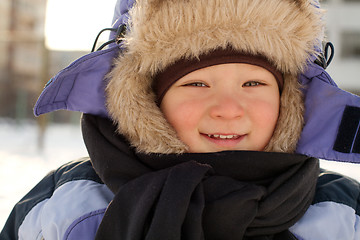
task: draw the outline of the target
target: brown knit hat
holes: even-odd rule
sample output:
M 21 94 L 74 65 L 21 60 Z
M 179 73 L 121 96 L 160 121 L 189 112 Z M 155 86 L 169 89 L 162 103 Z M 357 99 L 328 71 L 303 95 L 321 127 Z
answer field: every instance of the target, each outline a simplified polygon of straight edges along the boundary
M 170 65 L 162 71 L 157 74 L 154 78 L 153 89 L 157 97 L 157 102 L 159 106 L 164 96 L 170 87 L 178 80 L 189 73 L 203 68 L 212 66 L 220 64 L 233 63 L 244 63 L 259 66 L 264 68 L 273 74 L 278 84 L 280 94 L 283 87 L 283 77 L 281 72 L 277 70 L 275 66 L 268 61 L 264 56 L 258 55 L 252 55 L 239 52 L 229 47 L 225 49 L 220 48 L 209 52 L 209 53 L 201 55 L 197 58 L 193 58 L 189 59 L 183 58 L 178 60 L 174 63 Z

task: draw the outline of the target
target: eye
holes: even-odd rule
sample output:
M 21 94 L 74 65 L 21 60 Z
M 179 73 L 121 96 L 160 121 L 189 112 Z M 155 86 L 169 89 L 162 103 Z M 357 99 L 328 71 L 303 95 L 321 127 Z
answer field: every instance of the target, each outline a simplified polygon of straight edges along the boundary
M 185 86 L 200 87 L 208 87 L 205 83 L 199 82 L 191 82 L 193 83 L 189 83 L 182 85 Z
M 244 87 L 252 87 L 261 85 L 265 85 L 263 83 L 256 81 L 249 81 L 243 84 Z

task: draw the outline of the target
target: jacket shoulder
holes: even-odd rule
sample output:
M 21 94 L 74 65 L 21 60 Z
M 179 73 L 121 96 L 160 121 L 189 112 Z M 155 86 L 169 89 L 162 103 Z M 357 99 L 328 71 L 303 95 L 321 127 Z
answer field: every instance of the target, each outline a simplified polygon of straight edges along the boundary
M 54 229 L 59 228 L 58 224 L 66 223 L 70 219 L 75 219 L 82 215 L 87 214 L 93 211 L 97 211 L 99 207 L 105 207 L 108 203 L 112 195 L 110 191 L 102 182 L 92 167 L 89 158 L 83 158 L 63 165 L 46 176 L 22 199 L 16 204 L 6 223 L 4 228 L 0 235 L 0 238 L 5 240 L 22 238 L 22 235 L 27 236 L 23 239 L 38 239 L 39 235 L 50 234 L 52 239 L 60 239 L 60 233 L 57 229 L 54 233 Z M 99 201 L 101 206 L 91 207 L 93 201 L 89 196 L 94 195 L 94 201 Z M 61 231 L 65 233 L 67 227 L 64 225 Z M 85 204 L 82 209 L 78 204 Z M 54 225 L 51 230 L 51 225 Z
M 355 180 L 343 175 L 336 173 L 330 171 L 322 170 L 318 179 L 316 194 L 314 199 L 313 204 L 330 201 L 335 202 L 339 204 L 343 204 L 350 207 L 355 211 L 357 215 L 360 215 L 360 184 Z
M 312 204 L 302 218 L 290 229 L 299 239 L 308 240 L 312 239 L 323 240 L 329 240 L 346 239 L 353 240 L 360 239 L 360 184 L 355 180 L 337 173 L 322 170 L 319 176 L 316 188 L 316 193 Z

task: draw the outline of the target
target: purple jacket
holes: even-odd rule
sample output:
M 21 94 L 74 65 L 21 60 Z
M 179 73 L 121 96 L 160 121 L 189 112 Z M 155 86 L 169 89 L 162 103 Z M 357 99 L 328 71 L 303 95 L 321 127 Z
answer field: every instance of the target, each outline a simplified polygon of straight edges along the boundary
M 107 208 L 114 195 L 110 190 L 99 178 L 92 167 L 89 159 L 82 159 L 65 164 L 58 169 L 50 173 L 21 200 L 15 207 L 0 235 L 1 240 L 31 239 L 69 240 L 93 240 Z M 300 240 L 337 240 L 341 239 L 352 240 L 360 240 L 360 187 L 358 183 L 348 178 L 329 172 L 322 172 L 318 179 L 315 198 L 303 217 L 293 226 L 289 230 Z

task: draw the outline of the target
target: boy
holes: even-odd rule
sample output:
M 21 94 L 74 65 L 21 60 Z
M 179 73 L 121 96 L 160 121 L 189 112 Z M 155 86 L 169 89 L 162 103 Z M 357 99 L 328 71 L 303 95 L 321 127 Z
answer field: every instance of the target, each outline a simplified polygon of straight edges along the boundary
M 40 97 L 35 108 L 35 115 L 61 108 L 83 111 L 82 130 L 90 158 L 69 163 L 50 174 L 21 201 L 16 206 L 0 237 L 7 239 L 230 239 L 359 239 L 359 184 L 339 175 L 319 171 L 317 157 L 341 161 L 359 162 L 357 131 L 350 126 L 354 119 L 359 120 L 360 99 L 338 89 L 321 66 L 316 65 L 323 34 L 322 12 L 315 2 L 304 0 L 139 0 L 134 1 L 118 1 L 115 13 L 117 21 L 113 25 L 119 29 L 116 41 L 108 49 L 91 54 L 79 60 L 51 81 Z M 126 24 L 126 34 L 122 36 L 123 24 Z M 328 104 L 330 99 L 336 99 L 336 104 Z M 106 73 L 106 81 L 101 80 Z M 109 73 L 113 58 L 114 64 Z M 106 99 L 102 96 L 105 89 Z

